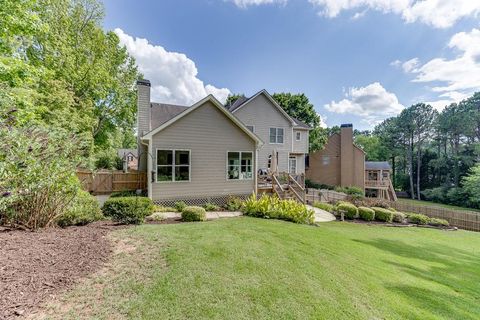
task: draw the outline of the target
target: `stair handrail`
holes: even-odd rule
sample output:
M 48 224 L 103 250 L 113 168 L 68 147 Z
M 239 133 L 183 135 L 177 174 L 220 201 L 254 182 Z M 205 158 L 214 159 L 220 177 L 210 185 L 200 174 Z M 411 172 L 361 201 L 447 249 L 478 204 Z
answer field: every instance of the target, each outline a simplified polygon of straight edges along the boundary
M 289 180 L 293 181 L 294 184 L 299 187 L 301 191 L 305 191 L 305 188 L 300 185 L 291 175 L 292 174 L 288 174 Z
M 306 203 L 305 188 L 300 185 L 291 175 L 292 174 L 288 174 L 289 188 L 289 190 L 291 190 L 300 202 L 305 203 Z M 303 197 L 300 196 L 295 189 L 294 186 L 299 188 L 301 190 L 299 190 L 303 195 Z M 293 185 L 290 183 L 293 182 Z
M 277 176 L 274 174 L 272 174 L 272 187 L 275 191 L 276 190 L 275 188 L 275 184 L 278 185 L 279 189 L 283 192 L 285 191 L 279 182 Z

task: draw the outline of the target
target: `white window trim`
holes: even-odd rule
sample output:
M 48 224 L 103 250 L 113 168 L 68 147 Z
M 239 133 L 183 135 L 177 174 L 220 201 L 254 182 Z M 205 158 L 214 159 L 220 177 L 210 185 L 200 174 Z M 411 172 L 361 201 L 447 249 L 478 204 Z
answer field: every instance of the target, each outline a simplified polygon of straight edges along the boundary
M 297 132 L 299 131 L 295 132 L 296 137 L 296 141 L 301 141 L 301 132 Z
M 154 162 L 155 168 L 155 183 L 161 184 L 176 183 L 186 183 L 191 182 L 191 171 L 192 167 L 191 156 L 192 153 L 190 149 L 182 149 L 162 148 L 156 148 L 155 151 L 155 164 Z M 157 159 L 159 150 L 173 151 L 172 152 L 172 158 L 173 156 L 172 163 L 172 180 L 170 181 L 158 181 L 158 167 L 159 167 Z M 177 151 L 188 151 L 189 153 L 189 179 L 187 180 L 176 181 L 175 178 L 175 152 Z M 161 165 L 167 167 L 170 165 Z M 178 167 L 184 166 L 186 165 L 181 165 Z
M 234 181 L 232 182 L 239 181 L 249 181 L 254 180 L 254 179 L 256 172 L 254 156 L 255 155 L 254 151 L 237 151 L 227 150 L 226 153 L 225 164 L 226 162 L 225 173 L 226 181 Z M 252 155 L 252 178 L 246 179 L 229 179 L 228 174 L 228 166 L 229 168 L 228 159 L 228 153 L 240 153 L 240 168 L 241 166 L 241 154 L 244 153 L 251 153 Z
M 285 128 L 279 127 L 270 127 L 268 133 L 268 138 L 269 144 L 273 144 L 282 145 L 285 143 Z M 278 135 L 277 133 L 278 129 L 282 129 L 283 131 L 283 142 L 279 143 L 280 142 L 270 142 L 270 129 L 276 129 L 275 140 L 278 141 Z
M 255 131 L 255 126 L 253 125 L 245 125 L 245 126 L 248 130 L 248 127 L 252 127 L 253 131 L 250 132 L 255 133 L 256 129 Z
M 288 170 L 290 174 L 294 174 L 296 175 L 298 170 L 297 171 L 298 167 L 297 169 L 298 162 L 297 160 L 298 160 L 296 156 L 289 155 L 288 160 Z M 293 160 L 295 161 L 295 172 L 292 173 L 291 170 L 291 168 L 290 161 Z

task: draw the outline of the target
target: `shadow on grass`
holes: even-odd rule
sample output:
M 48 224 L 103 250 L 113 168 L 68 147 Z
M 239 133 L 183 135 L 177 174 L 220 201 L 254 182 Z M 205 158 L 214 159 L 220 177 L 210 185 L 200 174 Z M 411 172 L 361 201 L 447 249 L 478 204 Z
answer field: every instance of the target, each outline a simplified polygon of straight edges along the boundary
M 411 310 L 402 310 L 403 316 L 409 318 L 416 317 L 413 308 L 433 316 L 451 319 L 478 319 L 480 315 L 480 257 L 473 253 L 443 245 L 427 245 L 423 244 L 413 245 L 400 241 L 395 241 L 388 239 L 377 239 L 373 240 L 353 240 L 359 243 L 366 244 L 405 259 L 384 260 L 383 262 L 391 265 L 393 269 L 400 271 L 418 279 L 418 285 L 391 285 L 386 288 L 410 301 Z

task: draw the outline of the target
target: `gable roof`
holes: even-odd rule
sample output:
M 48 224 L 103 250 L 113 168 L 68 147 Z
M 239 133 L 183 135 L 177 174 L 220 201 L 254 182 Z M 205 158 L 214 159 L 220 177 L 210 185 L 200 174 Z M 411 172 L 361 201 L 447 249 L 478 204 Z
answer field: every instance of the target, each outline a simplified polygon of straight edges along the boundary
M 312 129 L 309 125 L 300 120 L 296 118 L 292 117 L 292 118 L 296 124 L 297 129 L 298 128 L 307 129 Z
M 170 104 L 158 103 L 151 103 L 151 110 L 150 108 L 151 116 L 151 128 L 156 128 L 174 117 L 184 111 L 189 107 L 183 106 Z
M 246 105 L 250 102 L 254 100 L 259 96 L 263 94 L 278 110 L 293 126 L 297 125 L 293 118 L 289 116 L 286 112 L 273 98 L 265 89 L 263 89 L 251 97 L 243 101 L 238 105 L 233 104 L 229 109 L 232 113 L 234 113 Z M 234 106 L 235 105 L 235 108 L 233 108 Z
M 390 164 L 386 161 L 366 161 L 365 164 L 365 170 L 391 170 L 391 168 Z
M 232 112 L 238 108 L 244 103 L 250 99 L 251 98 L 247 98 L 244 96 L 240 96 L 234 103 L 229 106 L 228 107 L 229 111 Z
M 231 121 L 235 124 L 243 131 L 253 140 L 255 141 L 257 145 L 262 145 L 263 143 L 261 139 L 247 128 L 246 128 L 244 124 L 239 120 L 218 101 L 213 95 L 209 94 L 208 96 L 202 99 L 190 107 L 187 108 L 183 111 L 177 114 L 173 117 L 166 121 L 156 128 L 152 130 L 146 134 L 141 138 L 144 140 L 151 140 L 154 135 L 166 128 L 185 116 L 204 105 L 206 102 L 210 102 L 218 109 Z

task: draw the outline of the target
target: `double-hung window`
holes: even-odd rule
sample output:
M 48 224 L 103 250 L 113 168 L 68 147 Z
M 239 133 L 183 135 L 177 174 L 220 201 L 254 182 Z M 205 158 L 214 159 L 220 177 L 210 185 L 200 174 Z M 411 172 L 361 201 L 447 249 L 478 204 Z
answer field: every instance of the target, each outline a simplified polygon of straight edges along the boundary
M 157 182 L 182 181 L 190 181 L 190 151 L 186 150 L 157 150 Z
M 282 128 L 270 128 L 270 143 L 275 144 L 283 144 L 284 142 L 284 129 Z
M 227 180 L 248 180 L 253 178 L 253 152 L 227 152 Z

